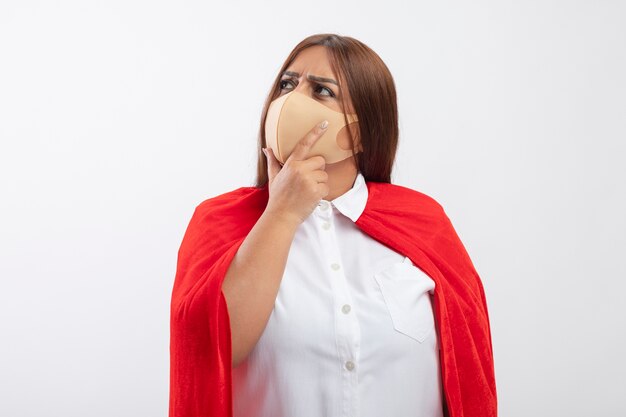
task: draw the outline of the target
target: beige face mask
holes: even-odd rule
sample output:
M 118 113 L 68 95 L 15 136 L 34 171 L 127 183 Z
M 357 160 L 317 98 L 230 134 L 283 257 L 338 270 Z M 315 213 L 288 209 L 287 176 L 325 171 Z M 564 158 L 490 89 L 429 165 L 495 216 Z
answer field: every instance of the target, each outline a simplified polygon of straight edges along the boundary
M 268 109 L 265 126 L 266 145 L 271 148 L 274 154 L 283 165 L 297 144 L 315 125 L 320 123 L 324 120 L 328 120 L 329 124 L 327 130 L 310 148 L 308 156 L 320 155 L 324 157 L 327 164 L 338 162 L 352 156 L 352 150 L 340 148 L 337 141 L 339 132 L 346 124 L 344 120 L 344 113 L 333 110 L 304 94 L 296 91 L 292 91 L 272 101 Z M 358 121 L 356 114 L 347 114 L 348 124 Z M 362 149 L 358 143 L 357 151 Z M 347 135 L 346 131 L 341 133 Z

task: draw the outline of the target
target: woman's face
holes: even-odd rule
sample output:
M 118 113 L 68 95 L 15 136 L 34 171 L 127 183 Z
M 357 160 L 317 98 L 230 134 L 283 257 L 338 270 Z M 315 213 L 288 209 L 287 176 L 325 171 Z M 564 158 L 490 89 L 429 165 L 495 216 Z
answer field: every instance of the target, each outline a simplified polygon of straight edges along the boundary
M 344 112 L 341 108 L 341 99 L 339 92 L 338 85 L 342 86 L 347 113 L 354 113 L 349 94 L 343 83 L 332 71 L 325 46 L 313 46 L 301 51 L 292 63 L 282 75 L 280 83 L 280 95 L 286 94 L 292 91 L 297 91 L 310 97 L 330 108 L 336 111 Z
M 349 93 L 345 87 L 344 80 L 333 73 L 325 46 L 316 45 L 302 50 L 281 77 L 280 86 L 280 96 L 293 91 L 297 91 L 306 95 L 335 111 L 351 114 L 355 113 Z M 349 124 L 340 130 L 337 136 L 337 145 L 343 149 L 350 149 L 350 137 L 347 130 L 349 129 L 359 150 L 363 150 L 360 144 L 358 122 Z M 344 100 L 346 107 L 345 112 L 341 107 L 341 98 L 338 85 L 341 85 L 344 96 Z

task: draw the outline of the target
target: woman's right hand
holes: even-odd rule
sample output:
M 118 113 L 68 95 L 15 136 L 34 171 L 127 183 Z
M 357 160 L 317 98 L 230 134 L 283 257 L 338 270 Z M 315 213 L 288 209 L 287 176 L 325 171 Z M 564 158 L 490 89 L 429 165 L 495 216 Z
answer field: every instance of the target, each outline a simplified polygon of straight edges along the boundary
M 288 158 L 282 166 L 269 147 L 264 149 L 268 164 L 268 177 L 269 199 L 265 210 L 284 217 L 289 221 L 294 221 L 296 226 L 303 222 L 311 213 L 322 198 L 328 195 L 329 189 L 327 184 L 328 175 L 325 169 L 325 158 L 319 155 L 306 158 L 308 151 L 327 130 L 327 126 L 323 127 L 321 122 L 308 132 L 297 144 Z

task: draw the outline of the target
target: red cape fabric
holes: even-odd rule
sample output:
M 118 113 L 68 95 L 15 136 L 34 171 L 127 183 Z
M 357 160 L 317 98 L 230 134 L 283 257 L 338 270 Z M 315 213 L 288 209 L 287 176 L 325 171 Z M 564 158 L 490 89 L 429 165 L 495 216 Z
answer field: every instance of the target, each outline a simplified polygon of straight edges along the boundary
M 395 184 L 366 181 L 369 194 L 365 209 L 355 224 L 368 235 L 405 256 L 432 278 L 436 285 L 433 304 L 440 345 L 440 362 L 445 399 L 450 417 L 497 417 L 497 403 L 491 332 L 485 295 L 480 278 L 442 206 L 431 197 L 415 190 Z M 169 417 L 231 417 L 233 408 L 231 371 L 232 367 L 230 323 L 226 302 L 221 287 L 226 271 L 239 247 L 265 209 L 269 197 L 268 188 L 242 187 L 206 200 L 196 207 L 180 246 L 171 302 L 170 345 L 170 382 Z

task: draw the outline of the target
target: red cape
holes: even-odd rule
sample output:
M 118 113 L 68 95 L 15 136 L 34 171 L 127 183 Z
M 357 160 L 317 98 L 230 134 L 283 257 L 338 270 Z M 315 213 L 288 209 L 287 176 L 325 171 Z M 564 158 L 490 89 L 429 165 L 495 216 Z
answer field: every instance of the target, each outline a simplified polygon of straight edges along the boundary
M 442 206 L 426 194 L 395 184 L 366 181 L 369 195 L 364 211 L 355 224 L 368 235 L 405 256 L 432 278 L 436 285 L 434 296 L 434 310 L 440 344 L 440 361 L 446 402 L 450 417 L 497 417 L 497 403 L 491 335 L 486 299 L 480 278 Z M 269 195 L 266 187 L 242 187 L 206 200 L 196 207 L 180 246 L 171 302 L 170 367 L 169 417 L 232 417 L 232 360 L 230 324 L 226 302 L 221 290 L 221 285 L 228 267 L 239 247 L 265 209 Z

